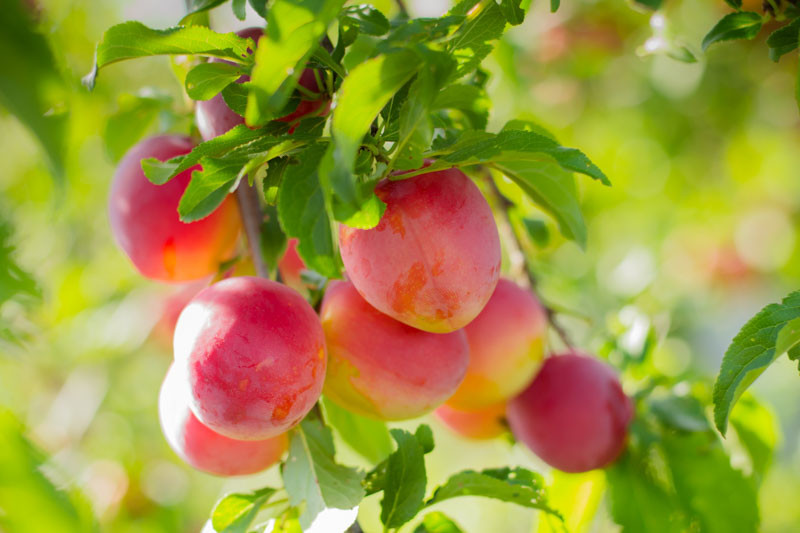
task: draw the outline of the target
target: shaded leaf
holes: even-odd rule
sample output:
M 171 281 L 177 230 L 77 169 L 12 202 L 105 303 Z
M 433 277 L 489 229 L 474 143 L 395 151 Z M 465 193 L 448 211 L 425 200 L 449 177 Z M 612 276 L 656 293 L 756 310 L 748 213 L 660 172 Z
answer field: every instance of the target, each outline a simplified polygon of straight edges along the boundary
M 759 32 L 763 23 L 763 19 L 758 13 L 752 12 L 735 12 L 727 15 L 720 20 L 705 36 L 702 43 L 702 47 L 704 51 L 712 44 L 723 41 L 738 39 L 753 39 Z
M 238 66 L 222 62 L 211 62 L 198 64 L 188 72 L 185 81 L 185 85 L 186 91 L 190 98 L 197 100 L 209 100 L 221 92 L 225 87 L 238 79 L 242 74 Z
M 462 533 L 462 530 L 449 518 L 441 512 L 431 512 L 426 515 L 423 520 L 422 523 L 415 528 L 414 533 Z
M 800 37 L 800 18 L 795 20 L 771 33 L 767 39 L 767 44 L 770 48 L 769 53 L 771 59 L 777 63 L 781 56 L 798 48 Z
M 725 434 L 729 415 L 733 406 L 741 395 L 760 374 L 781 354 L 775 350 L 780 331 L 786 324 L 792 322 L 794 328 L 797 324 L 794 320 L 800 317 L 800 291 L 789 294 L 780 304 L 769 304 L 745 324 L 733 340 L 725 354 L 714 387 L 713 396 L 715 424 L 721 433 Z M 788 339 L 796 337 L 793 333 L 783 338 Z
M 371 419 L 351 412 L 339 406 L 325 397 L 322 401 L 325 412 L 325 419 L 339 434 L 348 445 L 361 455 L 373 463 L 378 463 L 384 460 L 393 450 L 392 439 L 384 422 Z
M 387 528 L 397 528 L 409 521 L 422 509 L 427 483 L 423 449 L 416 437 L 407 431 L 399 429 L 392 429 L 391 434 L 397 443 L 397 450 L 390 455 L 387 461 L 386 479 L 383 491 L 384 496 L 381 502 L 381 520 Z

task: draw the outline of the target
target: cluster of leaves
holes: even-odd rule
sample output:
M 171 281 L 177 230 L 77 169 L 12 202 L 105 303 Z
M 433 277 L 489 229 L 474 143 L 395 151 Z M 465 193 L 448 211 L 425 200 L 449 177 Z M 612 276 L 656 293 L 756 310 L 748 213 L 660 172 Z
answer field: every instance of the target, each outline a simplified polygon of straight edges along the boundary
M 763 13 L 742 10 L 742 0 L 725 0 L 727 4 L 736 11 L 725 16 L 707 33 L 703 40 L 702 46 L 705 51 L 710 45 L 718 42 L 743 39 L 750 40 L 756 37 L 766 23 L 773 19 L 782 24 L 769 35 L 766 41 L 769 51 L 769 57 L 776 62 L 784 55 L 793 51 L 800 46 L 800 8 L 793 2 L 786 0 L 764 0 L 763 5 Z M 795 95 L 800 108 L 800 83 L 798 84 Z
M 388 20 L 381 12 L 367 5 L 343 7 L 343 1 L 274 0 L 266 11 L 267 29 L 258 44 L 233 34 L 220 34 L 198 24 L 156 31 L 134 21 L 109 28 L 97 50 L 96 67 L 84 82 L 93 86 L 99 69 L 113 62 L 150 55 L 184 55 L 218 58 L 228 62 L 195 62 L 183 79 L 188 95 L 202 101 L 220 94 L 234 111 L 242 115 L 248 127 L 242 125 L 215 139 L 200 144 L 189 154 L 164 162 L 146 160 L 143 164 L 147 177 L 158 184 L 199 163 L 203 169 L 195 172 L 178 210 L 182 220 L 189 222 L 206 216 L 245 178 L 262 186 L 266 203 L 274 207 L 285 235 L 300 238 L 299 253 L 310 268 L 327 277 L 340 276 L 341 266 L 332 229 L 337 221 L 362 229 L 376 226 L 385 207 L 372 191 L 379 180 L 404 178 L 444 168 L 457 167 L 496 171 L 518 183 L 527 194 L 555 217 L 563 234 L 583 244 L 587 235 L 578 204 L 573 172 L 582 173 L 607 184 L 607 177 L 578 150 L 561 146 L 549 133 L 534 125 L 513 120 L 499 133 L 486 132 L 489 103 L 484 88 L 487 78 L 479 64 L 508 26 L 521 23 L 525 14 L 518 1 L 463 1 L 441 18 Z M 322 93 L 303 97 L 333 100 L 331 117 L 311 117 L 291 126 L 274 120 L 291 112 L 298 103 L 297 79 L 305 67 L 315 69 Z M 222 2 L 201 2 L 189 20 Z M 335 47 L 327 37 L 331 27 L 337 30 Z M 236 83 L 243 74 L 251 77 L 249 82 Z M 419 171 L 425 160 L 435 161 Z M 395 172 L 415 170 L 399 176 Z
M 560 519 L 558 513 L 549 506 L 545 497 L 543 480 L 539 475 L 523 468 L 502 468 L 477 471 L 468 470 L 457 473 L 426 498 L 427 480 L 424 456 L 435 448 L 430 427 L 421 424 L 414 433 L 399 429 L 388 430 L 383 423 L 361 417 L 326 402 L 326 419 L 346 442 L 366 458 L 378 464 L 368 472 L 337 464 L 331 429 L 324 424 L 319 412 L 312 412 L 292 434 L 288 458 L 282 466 L 283 489 L 266 488 L 249 493 L 230 494 L 220 500 L 212 513 L 212 525 L 216 531 L 227 533 L 257 531 L 304 531 L 332 510 L 348 510 L 357 507 L 364 497 L 382 492 L 380 517 L 386 530 L 400 528 L 428 507 L 452 498 L 464 496 L 488 497 L 547 512 Z M 427 515 L 416 531 L 420 533 L 440 531 L 459 532 L 458 527 L 444 515 L 435 512 Z M 393 452 L 389 442 L 393 439 L 396 444 Z
M 0 340 L 11 342 L 20 342 L 20 335 L 10 320 L 7 321 L 5 316 L 2 312 L 5 305 L 12 301 L 16 304 L 24 304 L 36 301 L 41 297 L 39 288 L 34 278 L 18 264 L 14 257 L 14 247 L 11 242 L 12 238 L 12 228 L 8 221 L 0 216 Z

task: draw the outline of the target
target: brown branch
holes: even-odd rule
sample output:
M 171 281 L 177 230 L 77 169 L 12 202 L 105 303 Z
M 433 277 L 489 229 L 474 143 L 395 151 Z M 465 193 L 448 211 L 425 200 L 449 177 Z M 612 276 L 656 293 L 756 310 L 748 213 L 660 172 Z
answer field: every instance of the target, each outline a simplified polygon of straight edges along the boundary
M 258 192 L 255 186 L 250 186 L 247 179 L 242 179 L 236 190 L 240 214 L 245 231 L 251 256 L 257 275 L 265 278 L 269 278 L 269 270 L 264 260 L 261 250 L 261 225 L 263 221 L 263 216 Z
M 486 168 L 485 176 L 492 198 L 499 208 L 501 220 L 501 230 L 508 237 L 507 241 L 511 249 L 509 254 L 512 262 L 512 268 L 523 271 L 515 273 L 518 278 L 523 275 L 526 283 L 532 291 L 537 292 L 537 280 L 531 269 L 530 265 L 524 252 L 523 247 L 508 212 L 515 205 L 504 196 L 497 186 L 491 173 Z M 545 310 L 549 324 L 567 348 L 572 348 L 574 345 L 565 329 L 557 322 L 556 317 L 557 312 L 548 305 L 544 303 L 540 297 L 540 301 Z

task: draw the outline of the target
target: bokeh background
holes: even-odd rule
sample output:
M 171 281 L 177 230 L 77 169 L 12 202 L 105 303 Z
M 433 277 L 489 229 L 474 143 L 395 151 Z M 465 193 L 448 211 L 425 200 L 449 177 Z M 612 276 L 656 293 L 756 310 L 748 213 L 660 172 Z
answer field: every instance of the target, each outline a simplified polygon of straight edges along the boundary
M 528 244 L 543 299 L 564 313 L 559 318 L 582 347 L 613 358 L 612 341 L 635 348 L 649 332 L 656 337 L 651 364 L 664 375 L 714 377 L 727 344 L 749 316 L 800 285 L 800 250 L 797 232 L 800 221 L 800 115 L 793 97 L 796 63 L 790 55 L 777 64 L 769 61 L 763 39 L 718 45 L 702 56 L 698 49 L 703 36 L 728 9 L 722 0 L 669 0 L 658 16 L 619 0 L 564 0 L 557 14 L 549 14 L 549 2 L 535 0 L 524 25 L 511 29 L 487 62 L 494 129 L 513 118 L 533 119 L 553 131 L 565 145 L 581 148 L 609 175 L 614 187 L 578 180 L 590 237 L 586 251 L 560 237 L 553 221 L 530 205 L 524 213 L 538 230 Z M 95 44 L 109 26 L 133 18 L 156 28 L 174 25 L 185 12 L 180 0 L 41 0 L 39 16 L 67 82 L 66 168 L 62 183 L 52 179 L 45 156 L 31 133 L 0 107 L 0 220 L 13 231 L 14 257 L 35 279 L 41 296 L 0 306 L 0 318 L 15 331 L 16 340 L 0 340 L 0 405 L 22 423 L 26 437 L 45 455 L 43 471 L 61 487 L 71 490 L 80 510 L 95 515 L 104 531 L 198 532 L 222 492 L 276 481 L 276 468 L 249 480 L 223 480 L 191 471 L 168 448 L 158 427 L 157 392 L 171 358 L 167 318 L 186 289 L 142 280 L 112 242 L 105 210 L 110 177 L 123 148 L 139 135 L 161 131 L 189 131 L 192 112 L 167 58 L 142 59 L 107 67 L 91 94 L 80 85 L 80 77 L 90 70 Z M 800 491 L 800 382 L 796 367 L 783 358 L 756 382 L 753 392 L 774 414 L 777 455 L 760 491 L 764 532 L 795 531 L 800 527 Z M 519 463 L 547 472 L 528 452 L 502 441 L 475 443 L 455 438 L 433 419 L 427 419 L 436 432 L 437 448 L 427 459 L 431 483 L 459 469 Z M 529 532 L 538 529 L 536 513 L 501 503 L 463 498 L 441 506 L 467 531 Z M 31 506 L 30 531 L 67 531 L 64 510 L 40 481 L 20 479 L 19 491 L 0 491 L 0 504 Z M 560 480 L 563 491 L 587 509 L 600 508 L 583 526 L 593 531 L 615 531 L 602 506 L 602 474 Z M 683 43 L 699 56 L 697 63 L 681 63 L 660 52 L 656 38 Z M 234 19 L 227 4 L 211 13 L 214 28 L 231 31 L 260 21 L 252 12 L 246 23 Z M 414 16 L 436 16 L 448 9 L 448 1 L 419 0 L 407 3 Z M 362 523 L 368 531 L 377 525 L 377 496 L 362 505 Z M 7 468 L 30 450 L 0 448 L 0 467 Z M 390 1 L 372 2 L 389 15 L 396 9 Z M 340 442 L 344 462 L 360 460 Z M 15 426 L 4 418 L 6 432 Z

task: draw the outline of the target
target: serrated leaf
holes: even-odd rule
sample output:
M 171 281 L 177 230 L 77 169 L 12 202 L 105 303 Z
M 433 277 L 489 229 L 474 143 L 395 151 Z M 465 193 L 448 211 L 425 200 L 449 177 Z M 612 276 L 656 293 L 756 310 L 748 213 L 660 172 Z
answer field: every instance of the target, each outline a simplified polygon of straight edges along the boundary
M 478 496 L 490 498 L 512 503 L 525 507 L 537 509 L 559 517 L 558 512 L 551 508 L 547 502 L 542 478 L 537 474 L 521 467 L 513 468 L 490 469 L 479 472 L 469 470 L 458 473 L 450 477 L 446 483 L 436 489 L 432 497 L 424 505 L 429 506 L 455 497 L 468 496 Z
M 384 496 L 381 502 L 381 520 L 386 528 L 397 528 L 409 521 L 422 509 L 427 483 L 423 449 L 416 437 L 407 431 L 399 429 L 392 429 L 391 434 L 397 444 L 397 450 L 390 455 L 387 461 L 386 480 L 383 491 Z
M 800 42 L 800 18 L 799 18 L 780 28 L 771 33 L 767 39 L 767 44 L 770 48 L 769 53 L 771 59 L 776 62 L 785 54 L 797 49 Z
M 616 524 L 620 524 L 622 533 L 683 533 L 688 529 L 683 516 L 676 510 L 678 506 L 673 494 L 669 493 L 651 478 L 647 465 L 636 456 L 626 452 L 612 465 L 606 471 L 610 503 L 609 507 L 611 516 Z
M 420 68 L 419 57 L 411 51 L 402 50 L 368 60 L 352 70 L 341 86 L 333 114 L 331 131 L 334 141 L 319 173 L 326 190 L 331 191 L 334 218 L 352 227 L 368 228 L 373 227 L 378 223 L 385 207 L 370 190 L 360 190 L 354 175 L 356 157 L 363 138 L 368 132 L 373 121 L 392 97 Z
M 334 459 L 335 451 L 331 431 L 315 416 L 310 413 L 292 433 L 289 450 L 289 455 L 282 469 L 284 485 L 289 497 L 290 504 L 294 506 L 304 505 L 303 512 L 299 519 L 301 525 L 304 529 L 308 528 L 318 514 L 326 508 L 352 509 L 364 498 L 364 491 L 361 485 L 363 474 L 356 469 L 337 464 Z
M 387 475 L 389 462 L 388 458 L 382 461 L 369 472 L 367 474 L 363 483 L 366 490 L 366 494 L 370 495 L 385 489 L 388 482 Z M 422 424 L 415 429 L 414 437 L 425 455 L 429 453 L 434 449 L 433 432 L 427 424 Z
M 67 98 L 66 87 L 46 38 L 34 29 L 34 24 L 22 1 L 4 2 L 0 19 L 0 55 L 3 59 L 3 73 L 0 77 L 0 106 L 4 107 L 35 135 L 45 154 L 53 177 L 59 181 L 63 178 L 67 119 L 66 114 L 46 114 L 55 107 L 62 104 Z
M 238 173 L 248 160 L 242 157 L 212 159 L 206 158 L 201 160 L 202 170 L 193 172 L 191 180 L 180 200 L 178 207 L 179 216 L 181 221 L 187 223 L 198 221 L 208 216 L 223 202 L 226 197 L 238 184 Z
M 91 89 L 94 85 L 98 70 L 107 65 L 123 60 L 156 55 L 193 54 L 217 57 L 240 63 L 248 56 L 248 47 L 254 46 L 251 40 L 242 38 L 233 33 L 217 33 L 204 26 L 175 27 L 162 30 L 152 29 L 137 21 L 130 21 L 110 27 L 97 47 L 94 69 L 84 78 L 84 84 Z
M 429 513 L 424 517 L 422 523 L 418 525 L 414 532 L 415 533 L 462 533 L 462 531 L 452 520 L 442 513 L 437 511 Z
M 727 15 L 720 20 L 705 36 L 702 43 L 703 52 L 712 44 L 723 41 L 738 39 L 752 39 L 758 34 L 763 24 L 763 20 L 762 16 L 754 12 L 735 12 Z
M 374 7 L 367 4 L 360 4 L 362 5 L 349 6 L 343 9 L 338 16 L 340 23 L 347 28 L 353 28 L 362 33 L 374 36 L 380 36 L 385 34 L 389 31 L 391 27 L 390 23 L 383 13 Z
M 757 494 L 753 483 L 740 472 L 732 467 L 730 460 L 723 449 L 716 434 L 708 432 L 665 434 L 661 443 L 665 453 L 666 463 L 670 471 L 678 500 L 697 524 L 699 531 L 714 533 L 726 533 L 731 531 L 754 532 L 758 530 L 759 518 Z
M 345 0 L 275 0 L 270 6 L 267 16 L 267 28 L 264 35 L 259 41 L 255 54 L 255 65 L 252 73 L 250 90 L 245 117 L 248 125 L 260 125 L 277 116 L 287 103 L 306 62 L 318 46 L 328 27 L 336 17 Z
M 517 184 L 530 198 L 554 217 L 562 234 L 566 237 L 575 241 L 584 248 L 586 244 L 587 232 L 585 223 L 578 200 L 574 176 L 566 172 L 553 163 L 534 161 L 521 161 L 515 162 L 509 161 L 493 166 Z
M 524 20 L 525 16 L 525 12 L 521 5 L 521 0 L 501 0 L 499 4 L 501 10 L 509 24 L 515 26 L 521 24 Z
M 188 72 L 185 81 L 185 85 L 186 91 L 190 98 L 197 100 L 209 100 L 218 94 L 227 86 L 235 81 L 243 74 L 237 65 L 221 62 L 210 62 L 197 65 Z
M 564 147 L 554 140 L 541 134 L 530 131 L 512 130 L 504 130 L 497 134 L 479 131 L 465 131 L 454 144 L 433 154 L 445 162 L 462 164 L 495 163 L 507 165 L 522 161 L 554 161 L 565 170 L 584 174 L 602 182 L 605 186 L 611 184 L 603 172 L 586 157 L 580 150 Z
M 248 82 L 228 84 L 221 92 L 222 96 L 226 104 L 234 112 L 243 117 L 246 112 L 247 102 L 250 89 L 250 83 Z
M 800 291 L 789 294 L 780 304 L 769 304 L 745 324 L 733 340 L 723 358 L 720 371 L 714 386 L 713 396 L 715 424 L 721 433 L 725 434 L 731 409 L 741 395 L 749 386 L 780 354 L 776 350 L 776 345 L 780 331 L 786 324 L 800 317 Z
M 247 0 L 232 0 L 232 11 L 237 19 L 243 21 L 246 19 L 246 8 Z
M 379 463 L 388 457 L 393 450 L 392 439 L 385 423 L 358 415 L 343 408 L 324 397 L 322 403 L 327 421 L 350 447 L 372 463 Z
M 448 48 L 458 62 L 457 77 L 463 76 L 476 69 L 484 58 L 491 52 L 492 47 L 488 42 L 501 38 L 507 22 L 503 11 L 497 3 L 493 1 L 481 4 L 481 8 L 468 12 L 467 17 L 458 30 L 453 35 L 448 44 Z M 450 12 L 455 13 L 456 7 Z
M 249 493 L 235 493 L 226 495 L 218 501 L 212 512 L 211 520 L 214 530 L 219 533 L 247 533 L 261 508 L 277 490 L 268 487 Z
M 340 277 L 341 265 L 339 255 L 334 245 L 333 232 L 318 174 L 318 166 L 326 150 L 325 144 L 313 145 L 298 155 L 297 161 L 287 167 L 283 173 L 283 178 L 278 198 L 278 211 L 281 224 L 287 235 L 299 239 L 298 252 L 301 257 L 310 268 L 330 278 Z

